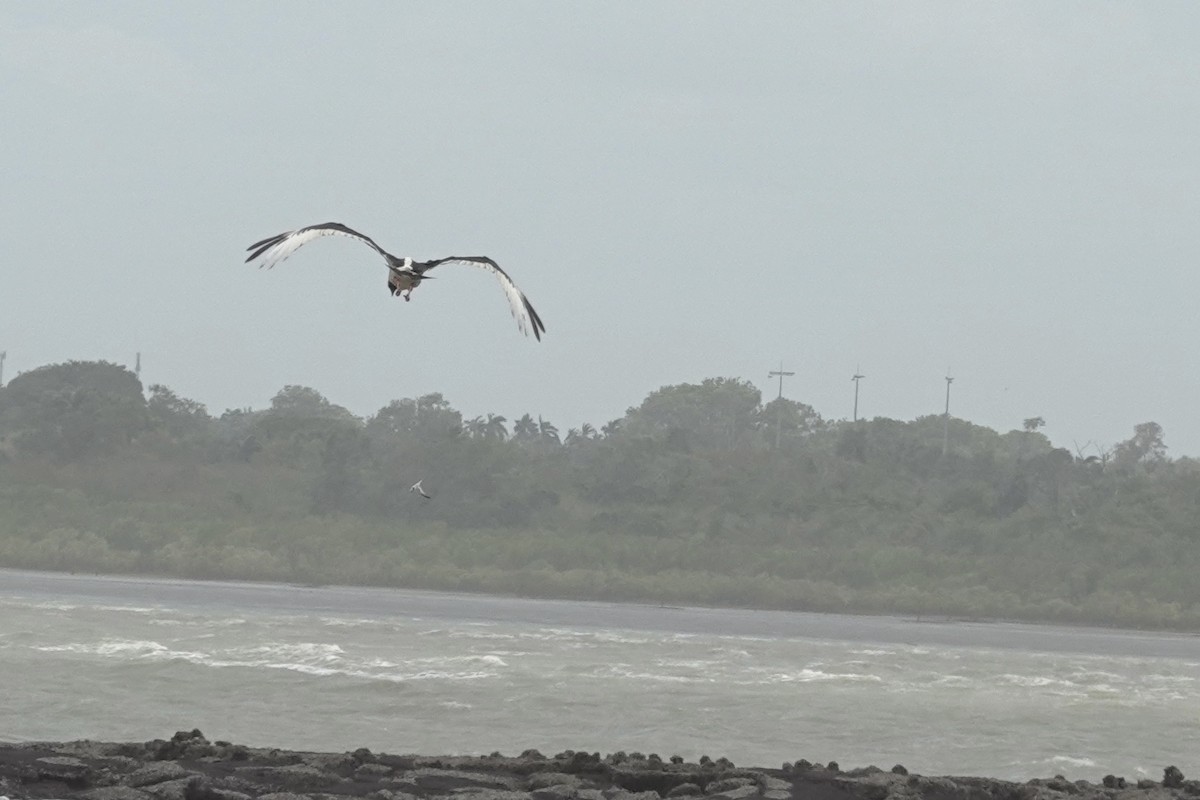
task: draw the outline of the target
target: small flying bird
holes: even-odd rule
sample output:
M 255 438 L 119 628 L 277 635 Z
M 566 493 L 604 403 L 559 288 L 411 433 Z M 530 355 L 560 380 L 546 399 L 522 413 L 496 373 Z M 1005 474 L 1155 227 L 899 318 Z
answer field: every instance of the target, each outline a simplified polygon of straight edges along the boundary
M 418 493 L 426 499 L 432 499 L 430 494 L 429 496 L 422 487 L 422 480 L 418 480 L 418 481 L 410 487 L 409 491 Z
M 340 223 L 328 222 L 276 235 L 252 244 L 247 250 L 251 251 L 246 264 L 262 256 L 260 267 L 271 268 L 285 260 L 299 248 L 318 238 L 331 235 L 347 236 L 364 242 L 384 258 L 388 269 L 388 288 L 393 296 L 400 295 L 408 302 L 412 292 L 422 281 L 432 279 L 425 273 L 444 264 L 460 264 L 474 266 L 490 271 L 498 278 L 520 330 L 527 335 L 531 328 L 537 340 L 546 329 L 541 319 L 527 298 L 502 268 L 491 258 L 484 256 L 454 256 L 426 261 L 415 261 L 410 257 L 399 258 L 385 251 L 370 238 Z

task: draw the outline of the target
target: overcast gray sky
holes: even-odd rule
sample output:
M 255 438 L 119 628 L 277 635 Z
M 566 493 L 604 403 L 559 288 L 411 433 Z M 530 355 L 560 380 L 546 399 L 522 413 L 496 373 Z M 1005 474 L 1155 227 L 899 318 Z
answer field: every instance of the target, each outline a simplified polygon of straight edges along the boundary
M 941 411 L 949 368 L 954 415 L 1006 431 L 1039 414 L 1057 445 L 1114 444 L 1148 419 L 1163 425 L 1171 455 L 1200 455 L 1200 372 L 1196 368 L 1200 179 L 1200 4 L 1189 2 L 592 2 L 209 2 L 0 3 L 0 349 L 9 352 L 5 375 L 67 359 L 144 360 L 143 381 L 163 383 L 219 413 L 228 407 L 263 407 L 284 384 L 305 384 L 364 416 L 395 399 L 439 391 L 465 415 L 539 413 L 562 428 L 612 420 L 659 386 L 719 376 L 747 378 L 774 396 L 767 372 L 780 364 L 796 372 L 784 392 L 832 419 L 850 416 L 855 366 L 862 366 L 861 414 L 906 419 Z M 541 343 L 520 336 L 494 279 L 469 267 L 445 267 L 406 304 L 387 295 L 383 265 L 367 247 L 343 238 L 318 240 L 269 273 L 243 264 L 247 244 L 278 232 L 331 219 L 356 227 L 398 256 L 490 255 L 505 267 L 538 309 L 549 330 Z

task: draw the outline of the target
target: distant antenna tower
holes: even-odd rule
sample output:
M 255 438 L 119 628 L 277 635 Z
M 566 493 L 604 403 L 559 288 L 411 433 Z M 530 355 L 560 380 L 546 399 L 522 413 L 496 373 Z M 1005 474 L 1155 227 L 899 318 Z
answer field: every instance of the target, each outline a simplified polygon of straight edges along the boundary
M 796 373 L 792 371 L 783 371 L 783 362 L 781 361 L 779 370 L 773 370 L 768 373 L 769 377 L 779 377 L 779 387 L 777 399 L 782 400 L 782 392 L 783 378 L 786 376 L 792 376 Z M 783 409 L 781 402 L 777 410 L 777 426 L 775 448 L 778 449 L 780 445 L 781 433 L 781 424 Z
M 860 366 L 856 366 L 856 370 L 851 379 L 855 383 L 853 414 L 853 422 L 857 421 L 858 404 L 859 394 L 859 382 L 866 376 L 860 373 Z
M 6 351 L 0 351 L 0 387 L 4 386 L 3 385 L 3 368 L 5 359 L 7 354 Z
M 946 397 L 944 417 L 943 446 L 942 454 L 943 458 L 947 454 L 948 448 L 949 415 L 950 393 L 950 386 L 954 378 L 948 375 L 945 377 L 946 385 Z

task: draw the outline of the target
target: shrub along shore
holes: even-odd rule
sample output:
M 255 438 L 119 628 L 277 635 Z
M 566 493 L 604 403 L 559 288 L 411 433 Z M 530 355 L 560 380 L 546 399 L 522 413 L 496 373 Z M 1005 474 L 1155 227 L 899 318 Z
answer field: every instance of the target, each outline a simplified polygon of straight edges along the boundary
M 158 384 L 146 389 L 128 369 L 102 362 L 68 362 L 21 373 L 0 391 L 0 565 L 21 568 L 478 591 L 531 596 L 1028 620 L 1200 631 L 1200 463 L 1167 457 L 1162 428 L 1151 421 L 1134 426 L 1131 438 L 1106 450 L 1078 454 L 1055 446 L 1040 432 L 1040 417 L 1004 434 L 960 419 L 826 421 L 804 404 L 780 398 L 765 405 L 753 385 L 731 378 L 659 388 L 617 420 L 563 432 L 531 411 L 510 420 L 495 413 L 467 420 L 439 394 L 395 400 L 364 420 L 307 387 L 285 386 L 265 410 L 228 410 L 220 416 Z M 419 478 L 432 499 L 407 491 Z

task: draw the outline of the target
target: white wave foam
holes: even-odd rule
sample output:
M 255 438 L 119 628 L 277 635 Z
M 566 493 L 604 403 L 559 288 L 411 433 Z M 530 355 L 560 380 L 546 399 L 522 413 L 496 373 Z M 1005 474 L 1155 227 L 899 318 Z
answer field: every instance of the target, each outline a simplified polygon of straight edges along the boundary
M 489 640 L 512 640 L 516 638 L 515 635 L 488 631 L 457 631 L 450 634 L 451 638 L 459 638 Z
M 841 673 L 805 668 L 795 672 L 779 672 L 766 675 L 762 683 L 804 683 L 821 681 L 874 682 L 882 682 L 883 678 L 877 675 L 862 673 Z
M 719 662 L 701 659 L 657 659 L 655 662 L 656 666 L 667 668 L 671 668 L 695 670 L 709 670 L 715 667 L 719 666 Z
M 171 652 L 166 646 L 154 641 L 146 640 L 103 640 L 95 643 L 72 643 L 60 645 L 49 645 L 35 646 L 31 649 L 43 652 L 62 652 L 110 657 L 135 657 L 157 656 Z
M 715 678 L 661 673 L 635 670 L 630 664 L 619 664 L 598 668 L 591 673 L 591 677 L 627 679 L 668 683 L 709 683 L 714 682 Z
M 1019 687 L 1032 688 L 1061 687 L 1078 689 L 1079 685 L 1073 681 L 1041 675 L 1026 675 L 1008 673 L 997 676 L 1000 680 Z
M 46 652 L 61 652 L 128 660 L 142 660 L 160 663 L 178 661 L 204 667 L 221 669 L 234 668 L 280 670 L 318 677 L 334 676 L 394 682 L 433 680 L 467 681 L 498 677 L 497 668 L 508 667 L 503 658 L 493 654 L 433 657 L 397 662 L 376 658 L 359 661 L 349 659 L 341 645 L 318 642 L 274 643 L 212 651 L 180 650 L 150 640 L 105 640 L 98 642 L 39 646 L 34 649 Z

